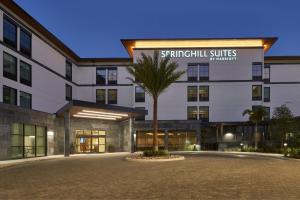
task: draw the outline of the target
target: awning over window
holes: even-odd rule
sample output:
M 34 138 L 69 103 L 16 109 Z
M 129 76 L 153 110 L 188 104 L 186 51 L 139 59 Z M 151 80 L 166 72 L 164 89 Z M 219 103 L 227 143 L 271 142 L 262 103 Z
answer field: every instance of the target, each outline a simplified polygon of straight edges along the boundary
M 72 118 L 83 118 L 92 119 L 109 120 L 120 121 L 133 117 L 146 115 L 149 111 L 142 109 L 132 108 L 119 106 L 104 104 L 97 103 L 77 100 L 72 100 L 67 104 L 57 111 L 57 116 L 59 116 L 63 117 L 65 113 L 65 112 L 69 111 Z

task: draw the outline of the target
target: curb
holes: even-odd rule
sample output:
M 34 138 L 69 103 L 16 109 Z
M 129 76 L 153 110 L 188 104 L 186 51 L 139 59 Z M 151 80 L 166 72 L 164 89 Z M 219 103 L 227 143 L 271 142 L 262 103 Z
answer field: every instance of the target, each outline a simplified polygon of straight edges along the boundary
M 185 160 L 185 157 L 183 156 L 181 156 L 176 158 L 160 159 L 139 159 L 127 157 L 126 156 L 125 160 L 135 162 L 169 162 L 176 161 Z

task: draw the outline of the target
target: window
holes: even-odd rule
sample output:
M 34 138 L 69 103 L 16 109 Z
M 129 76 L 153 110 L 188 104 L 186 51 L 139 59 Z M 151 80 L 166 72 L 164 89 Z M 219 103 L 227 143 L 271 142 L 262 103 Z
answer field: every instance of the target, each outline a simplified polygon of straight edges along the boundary
M 197 111 L 197 106 L 191 106 L 187 107 L 187 119 L 190 120 L 197 120 L 198 110 Z
M 105 104 L 106 102 L 106 100 L 105 89 L 97 89 L 96 92 L 96 102 L 99 103 Z
M 12 105 L 17 105 L 17 90 L 9 87 L 7 86 L 3 86 L 3 103 L 9 104 Z
M 135 102 L 145 102 L 145 92 L 144 88 L 140 86 L 136 86 L 135 89 Z
M 145 115 L 139 115 L 141 116 L 136 116 L 135 119 L 137 121 L 144 121 L 145 119 Z M 136 107 L 136 109 L 146 110 L 145 109 L 145 107 Z
M 30 86 L 32 86 L 32 72 L 31 68 L 32 69 L 31 65 L 28 64 L 22 61 L 20 61 L 20 83 Z
M 68 101 L 72 100 L 72 86 L 71 86 L 67 84 L 65 85 L 66 95 L 66 100 Z
M 270 87 L 264 87 L 264 102 L 270 102 Z
M 262 86 L 260 85 L 253 85 L 252 88 L 252 100 L 262 100 Z
M 264 81 L 266 82 L 270 82 L 270 65 L 265 65 L 264 68 Z
M 72 63 L 68 61 L 66 61 L 66 67 L 65 76 L 67 80 L 72 81 Z
M 253 63 L 252 68 L 252 80 L 262 80 L 262 64 L 260 63 Z
M 4 52 L 3 53 L 3 76 L 10 79 L 17 81 L 17 58 L 11 55 Z
M 199 119 L 203 122 L 208 122 L 209 120 L 209 107 L 207 106 L 200 106 L 199 109 Z
M 198 65 L 189 65 L 187 71 L 188 81 L 197 81 L 198 79 Z
M 15 123 L 12 125 L 11 138 L 11 158 L 22 158 L 23 156 L 23 124 Z
M 117 68 L 109 68 L 108 71 L 108 84 L 117 84 Z
M 27 30 L 21 29 L 20 30 L 20 52 L 21 52 L 26 55 L 26 56 L 31 57 L 31 34 L 26 31 Z
M 3 39 L 4 43 L 5 43 L 12 47 L 16 49 L 17 47 L 17 26 L 10 20 L 6 17 L 4 17 L 3 22 Z
M 188 86 L 187 89 L 187 93 L 188 99 L 186 99 L 190 102 L 195 101 L 197 101 L 197 94 L 198 96 L 197 91 L 197 86 Z
M 117 89 L 108 89 L 108 104 L 117 104 Z
M 21 107 L 31 109 L 32 107 L 32 98 L 31 94 L 20 91 L 20 105 Z
M 207 64 L 200 64 L 199 69 L 199 81 L 208 81 L 209 79 L 209 65 Z
M 97 68 L 96 71 L 96 84 L 99 85 L 105 85 L 106 83 L 106 68 Z
M 209 101 L 209 86 L 199 86 L 199 101 Z

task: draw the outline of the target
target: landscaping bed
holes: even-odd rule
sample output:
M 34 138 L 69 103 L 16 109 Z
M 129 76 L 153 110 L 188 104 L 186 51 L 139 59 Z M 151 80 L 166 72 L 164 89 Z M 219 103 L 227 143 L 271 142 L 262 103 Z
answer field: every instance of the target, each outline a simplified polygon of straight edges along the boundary
M 185 159 L 184 156 L 178 155 L 173 155 L 171 154 L 167 151 L 163 150 L 155 151 L 151 150 L 147 150 L 142 153 L 133 154 L 133 155 L 126 157 L 126 160 L 133 161 L 170 161 L 183 160 Z

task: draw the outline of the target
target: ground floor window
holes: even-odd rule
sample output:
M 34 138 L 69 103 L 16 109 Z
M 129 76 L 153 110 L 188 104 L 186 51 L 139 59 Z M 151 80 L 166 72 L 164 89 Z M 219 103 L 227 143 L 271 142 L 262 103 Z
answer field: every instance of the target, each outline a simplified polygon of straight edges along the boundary
M 76 140 L 76 144 L 75 149 L 76 153 L 101 153 L 105 152 L 106 146 L 106 132 L 101 130 L 75 130 Z
M 164 149 L 166 145 L 165 142 L 168 141 L 167 144 L 169 150 L 193 150 L 193 149 L 196 144 L 196 133 L 191 131 L 180 131 L 182 132 L 174 131 L 170 131 L 172 132 L 168 132 L 168 138 L 164 138 L 166 137 L 164 132 L 159 132 L 158 135 L 158 144 L 160 149 Z M 151 149 L 153 146 L 153 133 L 149 132 L 137 132 L 136 139 L 136 150 L 138 151 L 142 151 L 147 149 Z
M 46 154 L 46 127 L 19 123 L 15 123 L 12 125 L 11 140 L 11 158 L 25 158 L 41 156 L 45 156 Z

